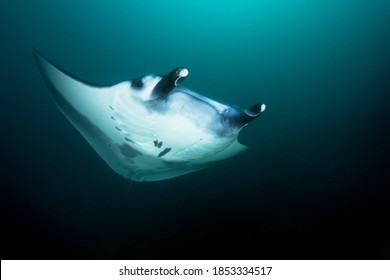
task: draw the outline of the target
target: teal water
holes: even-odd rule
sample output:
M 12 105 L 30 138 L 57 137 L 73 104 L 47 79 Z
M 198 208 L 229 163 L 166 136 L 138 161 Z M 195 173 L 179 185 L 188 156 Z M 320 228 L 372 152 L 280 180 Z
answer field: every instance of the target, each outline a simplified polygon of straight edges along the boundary
M 389 201 L 389 150 L 390 1 L 285 1 L 86 1 L 0 1 L 1 62 L 0 67 L 2 173 L 1 194 L 2 216 L 8 245 L 2 252 L 2 258 L 158 258 L 307 259 L 390 258 Z M 164 74 L 179 66 L 186 66 L 191 72 L 183 85 L 218 101 L 245 107 L 263 101 L 268 109 L 242 132 L 241 138 L 251 149 L 214 167 L 167 181 L 133 184 L 114 173 L 87 144 L 56 107 L 32 57 L 33 46 L 58 65 L 79 77 L 98 84 L 112 84 L 151 73 Z

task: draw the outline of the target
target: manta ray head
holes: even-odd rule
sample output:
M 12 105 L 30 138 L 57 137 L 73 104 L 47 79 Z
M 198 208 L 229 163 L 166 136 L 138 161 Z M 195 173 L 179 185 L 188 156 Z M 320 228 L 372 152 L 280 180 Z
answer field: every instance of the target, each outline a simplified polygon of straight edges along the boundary
M 219 136 L 230 136 L 238 133 L 250 122 L 258 117 L 265 109 L 265 105 L 261 103 L 256 104 L 246 109 L 243 109 L 237 106 L 231 106 L 215 101 L 188 89 L 180 85 L 189 74 L 188 68 L 180 67 L 174 69 L 165 76 L 161 76 L 150 74 L 131 81 L 131 87 L 150 109 L 162 114 L 170 114 L 185 115 L 192 119 L 198 126 L 203 127 L 207 130 L 213 132 Z

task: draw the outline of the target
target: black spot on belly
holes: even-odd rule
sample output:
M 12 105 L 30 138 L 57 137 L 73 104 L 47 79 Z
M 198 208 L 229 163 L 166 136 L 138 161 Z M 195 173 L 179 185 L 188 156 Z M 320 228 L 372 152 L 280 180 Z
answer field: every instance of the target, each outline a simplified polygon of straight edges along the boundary
M 155 147 L 161 148 L 163 144 L 163 142 L 162 141 L 154 140 L 153 142 Z
M 172 148 L 165 148 L 163 151 L 158 154 L 158 157 L 161 157 L 165 155 L 172 150 L 170 149 Z

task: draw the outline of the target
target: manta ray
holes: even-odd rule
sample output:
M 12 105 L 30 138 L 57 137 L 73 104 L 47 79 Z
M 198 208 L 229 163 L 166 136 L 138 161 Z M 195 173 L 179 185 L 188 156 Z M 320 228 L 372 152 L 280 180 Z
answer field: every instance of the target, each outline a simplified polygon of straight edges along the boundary
M 248 147 L 237 139 L 241 131 L 249 122 L 257 118 L 265 109 L 265 104 L 259 103 L 245 109 L 220 103 L 188 89 L 181 85 L 190 72 L 185 67 L 178 67 L 164 76 L 149 74 L 137 79 L 129 80 L 108 86 L 98 86 L 74 76 L 51 62 L 34 49 L 33 54 L 43 76 L 50 88 L 55 102 L 65 116 L 107 164 L 116 172 L 126 178 L 136 181 L 155 181 L 172 178 L 202 169 L 238 154 Z

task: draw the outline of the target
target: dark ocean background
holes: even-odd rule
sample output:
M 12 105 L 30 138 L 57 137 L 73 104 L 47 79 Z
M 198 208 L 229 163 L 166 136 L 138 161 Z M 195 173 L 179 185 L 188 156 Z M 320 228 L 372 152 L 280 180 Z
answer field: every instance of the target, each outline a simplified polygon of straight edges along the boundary
M 390 259 L 390 111 L 390 1 L 373 0 L 265 1 L 97 1 L 1 0 L 0 5 L 0 42 L 1 206 L 1 259 Z M 150 73 L 165 74 L 177 66 L 186 66 L 191 73 L 183 85 L 218 101 L 245 107 L 263 101 L 268 109 L 242 132 L 241 140 L 251 146 L 247 152 L 205 170 L 165 181 L 132 184 L 112 171 L 65 118 L 56 106 L 32 56 L 32 47 L 36 48 L 53 62 L 82 79 L 99 84 L 113 84 Z

